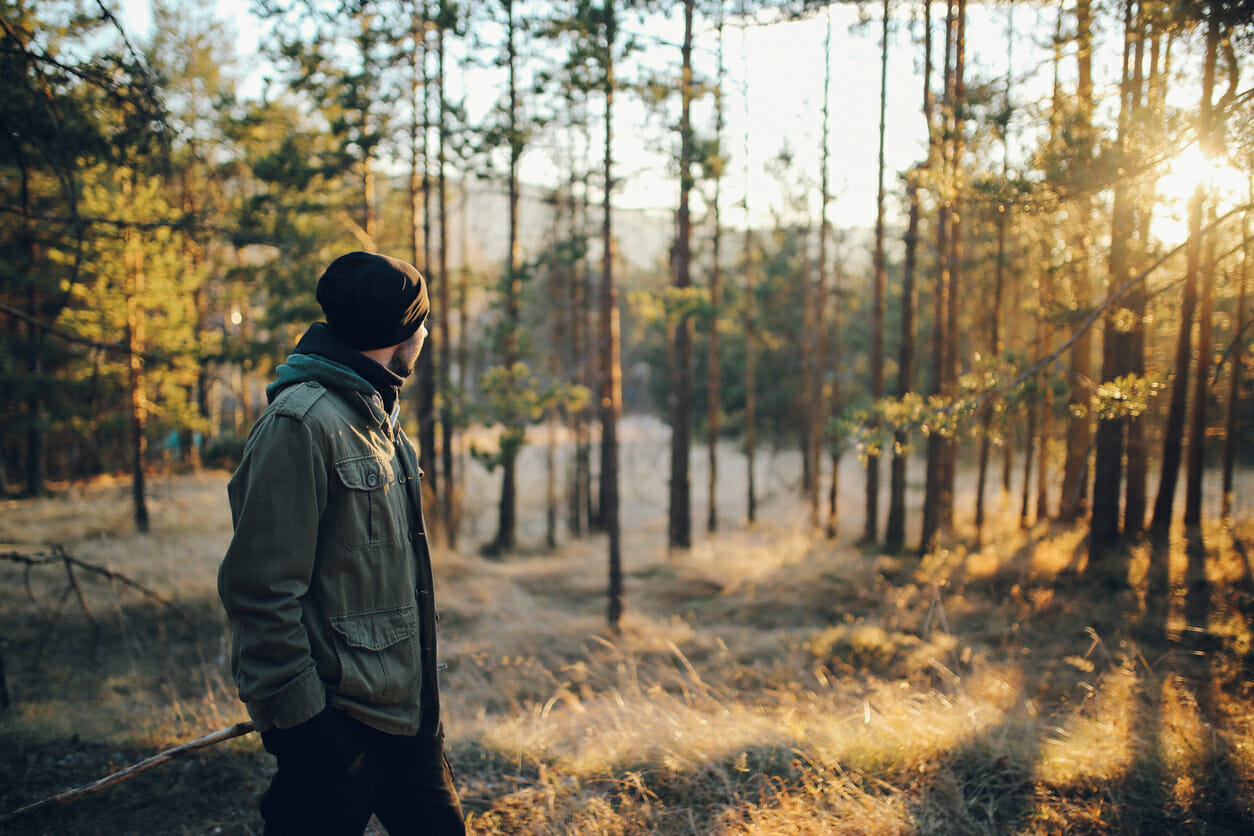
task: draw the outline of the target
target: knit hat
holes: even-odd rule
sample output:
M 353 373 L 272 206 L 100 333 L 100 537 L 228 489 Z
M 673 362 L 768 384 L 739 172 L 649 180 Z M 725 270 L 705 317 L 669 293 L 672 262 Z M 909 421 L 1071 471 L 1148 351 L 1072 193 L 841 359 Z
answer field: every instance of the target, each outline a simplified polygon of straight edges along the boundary
M 318 281 L 316 297 L 324 312 L 329 330 L 347 347 L 360 351 L 390 347 L 407 341 L 421 326 L 429 311 L 429 303 L 425 281 L 416 268 L 405 261 L 378 254 L 358 251 L 340 256 L 331 263 Z

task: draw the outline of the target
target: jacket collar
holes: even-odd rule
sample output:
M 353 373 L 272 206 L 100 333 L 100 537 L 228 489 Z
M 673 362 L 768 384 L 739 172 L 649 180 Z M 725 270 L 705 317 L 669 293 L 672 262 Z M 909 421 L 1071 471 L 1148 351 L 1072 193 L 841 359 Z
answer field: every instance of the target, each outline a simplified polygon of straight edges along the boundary
M 393 413 L 398 402 L 399 391 L 404 379 L 365 355 L 344 345 L 330 331 L 324 322 L 312 324 L 302 337 L 285 364 L 277 367 L 278 378 L 267 387 L 267 396 L 270 401 L 283 389 L 292 384 L 312 380 L 337 390 L 357 392 L 383 413 L 385 419 Z

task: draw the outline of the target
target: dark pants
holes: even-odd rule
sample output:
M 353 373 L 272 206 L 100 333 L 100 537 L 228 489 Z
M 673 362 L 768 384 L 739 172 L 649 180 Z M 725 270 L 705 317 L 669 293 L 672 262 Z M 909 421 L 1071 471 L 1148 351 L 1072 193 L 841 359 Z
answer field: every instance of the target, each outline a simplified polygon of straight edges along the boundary
M 263 735 L 266 749 L 277 756 L 278 768 L 260 804 L 267 836 L 361 836 L 373 812 L 392 836 L 461 836 L 465 833 L 464 818 L 447 759 L 444 755 L 442 736 L 405 736 L 382 733 L 337 712 L 339 717 L 323 746 L 287 746 L 281 736 Z

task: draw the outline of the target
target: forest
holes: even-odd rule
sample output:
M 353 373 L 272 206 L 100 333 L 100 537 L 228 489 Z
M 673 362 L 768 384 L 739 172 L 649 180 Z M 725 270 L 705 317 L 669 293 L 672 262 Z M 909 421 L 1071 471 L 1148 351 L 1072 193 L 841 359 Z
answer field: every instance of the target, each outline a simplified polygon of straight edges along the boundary
M 438 583 L 456 586 L 445 620 L 467 746 L 451 755 L 482 833 L 1241 832 L 1254 825 L 1253 572 L 1245 547 L 1254 522 L 1254 352 L 1250 352 L 1254 162 L 1254 4 L 1248 0 L 864 0 L 491 0 L 252 0 L 250 7 L 153 0 L 145 26 L 111 0 L 0 0 L 0 147 L 0 738 L 31 753 L 1 762 L 0 815 L 162 744 L 235 718 L 211 576 L 230 531 L 224 488 L 276 370 L 318 310 L 314 282 L 332 258 L 356 249 L 410 260 L 429 281 L 431 332 L 401 415 L 419 449 Z M 263 772 L 260 749 L 239 740 L 181 774 L 223 785 L 223 805 L 197 804 L 176 780 L 177 814 L 146 832 L 241 832 Z M 118 793 L 130 815 L 156 816 L 151 788 Z M 98 668 L 99 687 L 77 682 L 74 651 Z M 54 832 L 96 832 L 67 807 Z M 153 669 L 155 651 L 187 663 L 179 675 Z M 76 773 L 64 750 L 98 736 Z

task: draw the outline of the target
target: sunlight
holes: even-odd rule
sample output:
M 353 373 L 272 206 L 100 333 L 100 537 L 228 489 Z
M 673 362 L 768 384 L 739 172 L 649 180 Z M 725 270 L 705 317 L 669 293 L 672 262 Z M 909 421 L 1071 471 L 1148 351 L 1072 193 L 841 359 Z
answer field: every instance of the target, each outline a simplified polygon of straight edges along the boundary
M 1212 158 L 1202 151 L 1198 143 L 1192 142 L 1167 163 L 1165 172 L 1156 183 L 1157 202 L 1151 224 L 1151 234 L 1159 241 L 1168 246 L 1176 246 L 1188 237 L 1188 203 L 1199 185 L 1218 199 L 1221 206 L 1229 205 L 1237 198 L 1242 182 L 1242 174 L 1222 158 Z
M 1071 718 L 1055 730 L 1056 736 L 1044 742 L 1037 768 L 1037 779 L 1055 788 L 1121 779 L 1131 767 L 1135 753 L 1134 728 L 1137 716 L 1137 690 L 1141 684 L 1132 667 L 1126 664 L 1103 675 L 1095 686 L 1082 683 L 1089 695 Z

